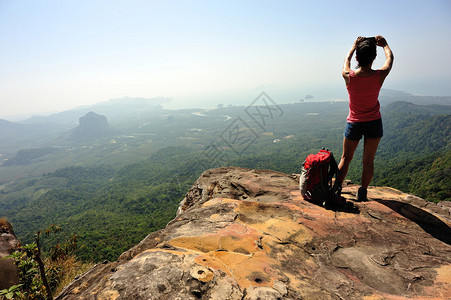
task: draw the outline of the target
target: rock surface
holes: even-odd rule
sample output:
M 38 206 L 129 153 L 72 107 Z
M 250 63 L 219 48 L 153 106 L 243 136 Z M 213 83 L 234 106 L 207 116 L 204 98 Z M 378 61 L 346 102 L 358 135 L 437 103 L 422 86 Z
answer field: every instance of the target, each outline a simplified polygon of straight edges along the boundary
M 422 199 L 385 187 L 371 187 L 368 192 L 369 202 L 354 202 L 358 186 L 350 184 L 343 188 L 343 195 L 348 199 L 346 209 L 327 209 L 303 200 L 298 189 L 297 176 L 272 171 L 237 168 L 219 168 L 204 172 L 187 194 L 180 207 L 177 217 L 162 230 L 150 234 L 135 247 L 122 254 L 116 262 L 99 264 L 67 286 L 57 299 L 254 299 L 439 299 L 451 299 L 451 207 L 449 202 L 439 204 L 427 203 Z
M 14 233 L 11 225 L 5 219 L 0 219 L 0 290 L 8 288 L 13 285 L 18 284 L 18 272 L 17 268 L 12 259 L 8 258 L 2 259 L 11 254 L 12 249 L 15 249 L 18 243 L 18 241 Z

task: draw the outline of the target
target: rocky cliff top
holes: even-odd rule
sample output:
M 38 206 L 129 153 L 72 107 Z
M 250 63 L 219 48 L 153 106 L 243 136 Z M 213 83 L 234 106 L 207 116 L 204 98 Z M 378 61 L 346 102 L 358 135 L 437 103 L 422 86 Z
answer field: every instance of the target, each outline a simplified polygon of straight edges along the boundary
M 343 188 L 343 195 L 349 203 L 345 209 L 329 210 L 303 200 L 298 189 L 297 176 L 272 171 L 237 168 L 219 168 L 204 172 L 187 194 L 180 207 L 177 217 L 162 230 L 150 234 L 138 245 L 121 255 L 117 262 L 99 264 L 70 284 L 56 299 L 266 299 L 443 299 L 451 297 L 451 207 L 449 202 L 434 204 L 387 187 L 374 187 L 369 189 L 369 201 L 361 203 L 354 202 L 357 186 L 350 184 Z

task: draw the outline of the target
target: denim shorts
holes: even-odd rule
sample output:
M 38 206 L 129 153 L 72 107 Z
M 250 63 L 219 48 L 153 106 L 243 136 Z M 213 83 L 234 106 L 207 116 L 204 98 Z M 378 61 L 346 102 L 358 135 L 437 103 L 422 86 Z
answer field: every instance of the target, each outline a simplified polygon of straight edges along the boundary
M 344 134 L 345 137 L 350 140 L 360 140 L 363 136 L 366 138 L 380 138 L 383 136 L 383 132 L 382 119 L 378 119 L 372 121 L 347 123 Z

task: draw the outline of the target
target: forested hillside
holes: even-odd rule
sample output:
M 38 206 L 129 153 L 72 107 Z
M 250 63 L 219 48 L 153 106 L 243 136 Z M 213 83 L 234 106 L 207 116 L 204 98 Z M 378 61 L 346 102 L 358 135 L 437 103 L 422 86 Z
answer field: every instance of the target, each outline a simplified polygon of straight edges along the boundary
M 154 159 L 117 170 L 104 166 L 82 167 L 70 167 L 36 178 L 9 185 L 1 190 L 2 200 L 0 210 L 8 216 L 21 240 L 32 241 L 35 232 L 50 224 L 59 224 L 67 235 L 75 233 L 79 236 L 79 257 L 96 261 L 103 259 L 114 260 L 123 251 L 134 245 L 150 232 L 160 229 L 174 216 L 179 203 L 189 187 L 184 176 L 186 169 L 180 169 L 178 163 L 184 163 L 176 156 L 187 155 L 185 148 L 163 149 Z
M 59 224 L 67 236 L 74 234 L 79 235 L 79 256 L 86 260 L 116 259 L 120 253 L 134 245 L 150 232 L 163 228 L 175 215 L 176 210 L 188 189 L 204 170 L 222 165 L 275 170 L 287 173 L 298 173 L 305 157 L 325 146 L 333 151 L 338 161 L 341 155 L 342 137 L 347 109 L 346 103 L 305 103 L 280 106 L 272 118 L 267 118 L 264 123 L 258 123 L 261 119 L 254 119 L 240 107 L 229 107 L 205 112 L 201 116 L 186 112 L 172 115 L 176 118 L 166 116 L 136 130 L 143 134 L 153 133 L 151 143 L 144 138 L 127 139 L 135 143 L 129 143 L 81 148 L 80 152 L 72 155 L 72 159 L 86 153 L 89 158 L 84 162 L 34 177 L 13 181 L 0 186 L 0 212 L 10 220 L 19 238 L 25 242 L 31 241 L 35 232 L 53 224 Z M 376 158 L 376 170 L 373 184 L 390 186 L 420 196 L 430 201 L 451 200 L 451 117 L 448 106 L 426 107 L 402 103 L 388 106 L 383 110 L 384 134 Z M 357 183 L 360 179 L 362 150 L 360 145 L 347 177 Z M 41 157 L 42 151 L 30 151 L 38 161 L 22 160 L 26 167 L 43 166 L 46 157 Z M 145 149 L 151 149 L 144 156 Z M 118 141 L 127 137 L 117 137 Z M 10 170 L 14 167 L 1 167 Z

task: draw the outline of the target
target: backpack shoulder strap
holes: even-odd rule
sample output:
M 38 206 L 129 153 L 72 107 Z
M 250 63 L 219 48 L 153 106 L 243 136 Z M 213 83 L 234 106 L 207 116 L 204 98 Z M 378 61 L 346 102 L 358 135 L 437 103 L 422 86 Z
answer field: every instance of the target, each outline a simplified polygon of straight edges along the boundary
M 338 174 L 338 172 L 339 172 L 337 163 L 332 153 L 330 153 L 330 159 L 329 166 L 330 164 L 329 174 L 329 178 L 332 179 L 334 175 Z

